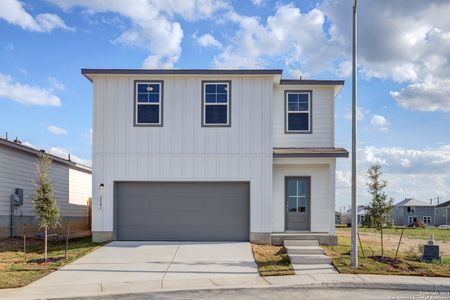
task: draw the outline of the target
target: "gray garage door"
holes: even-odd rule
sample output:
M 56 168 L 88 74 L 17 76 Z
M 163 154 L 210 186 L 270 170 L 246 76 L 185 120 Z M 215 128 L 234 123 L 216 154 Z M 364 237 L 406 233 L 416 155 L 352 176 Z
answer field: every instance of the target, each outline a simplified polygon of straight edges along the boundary
M 188 182 L 184 183 L 178 182 L 128 182 L 124 183 L 116 183 L 115 227 L 117 240 L 176 240 L 199 241 L 247 241 L 249 237 L 249 183 L 220 183 L 202 182 L 196 183 Z

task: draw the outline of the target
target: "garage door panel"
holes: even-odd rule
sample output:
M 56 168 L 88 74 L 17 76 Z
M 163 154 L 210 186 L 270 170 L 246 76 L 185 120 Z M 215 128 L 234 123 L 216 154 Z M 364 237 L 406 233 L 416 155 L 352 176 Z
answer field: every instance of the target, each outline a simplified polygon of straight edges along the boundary
M 116 237 L 120 240 L 233 240 L 246 241 L 249 237 L 249 183 L 215 183 L 207 182 L 187 183 L 173 182 L 167 183 L 151 182 L 116 183 Z

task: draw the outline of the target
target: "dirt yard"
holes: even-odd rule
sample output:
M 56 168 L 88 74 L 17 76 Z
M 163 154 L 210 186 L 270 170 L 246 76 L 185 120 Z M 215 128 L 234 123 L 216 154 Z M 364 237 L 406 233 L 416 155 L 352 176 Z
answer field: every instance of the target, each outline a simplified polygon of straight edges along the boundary
M 416 239 L 409 237 L 403 236 L 399 252 L 405 252 L 417 255 L 421 255 L 419 245 L 423 245 L 427 242 L 422 239 Z M 362 232 L 359 233 L 365 251 L 367 251 L 366 255 L 370 254 L 369 246 L 380 246 L 380 233 Z M 384 234 L 384 243 L 385 249 L 395 251 L 397 247 L 400 235 Z M 436 243 L 440 246 L 440 252 L 445 256 L 450 256 L 450 241 L 440 241 L 436 239 Z M 338 236 L 350 238 L 352 233 L 348 230 L 337 229 L 336 231 Z

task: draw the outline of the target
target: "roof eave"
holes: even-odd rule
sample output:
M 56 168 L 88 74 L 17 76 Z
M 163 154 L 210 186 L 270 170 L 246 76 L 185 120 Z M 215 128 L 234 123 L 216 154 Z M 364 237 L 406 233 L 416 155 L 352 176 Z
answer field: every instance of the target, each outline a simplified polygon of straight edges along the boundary
M 92 76 L 95 75 L 252 75 L 273 76 L 277 78 L 281 78 L 282 70 L 280 69 L 89 69 L 83 68 L 80 73 L 92 82 Z
M 348 158 L 350 154 L 346 153 L 297 153 L 292 153 L 280 154 L 274 153 L 273 156 L 275 158 Z

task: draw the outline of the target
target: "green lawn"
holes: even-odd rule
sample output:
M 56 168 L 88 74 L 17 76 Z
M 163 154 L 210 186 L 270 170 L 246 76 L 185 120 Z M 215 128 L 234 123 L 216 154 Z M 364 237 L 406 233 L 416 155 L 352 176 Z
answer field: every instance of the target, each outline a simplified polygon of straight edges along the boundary
M 399 263 L 393 264 L 379 262 L 367 257 L 363 257 L 361 251 L 359 251 L 359 268 L 354 268 L 350 266 L 350 240 L 348 237 L 338 236 L 338 246 L 324 246 L 326 252 L 333 260 L 333 264 L 340 273 L 378 274 L 391 275 L 406 275 L 429 276 L 435 276 L 450 277 L 450 256 L 443 257 L 442 262 L 430 263 L 425 263 L 420 261 L 417 255 L 407 252 L 399 251 Z M 363 245 L 367 256 L 372 255 L 372 252 L 369 247 L 374 251 L 374 255 L 381 255 L 380 247 L 375 245 L 375 242 L 368 245 Z M 385 250 L 385 256 L 391 257 L 395 257 L 395 251 L 389 250 Z
M 104 243 L 100 244 L 91 242 L 91 237 L 69 240 L 68 260 L 64 259 L 65 242 L 49 242 L 49 248 L 48 257 L 54 261 L 44 263 L 40 263 L 36 260 L 43 258 L 43 241 L 34 239 L 27 240 L 27 262 L 24 261 L 23 244 L 20 238 L 0 239 L 0 288 L 12 288 L 24 286 L 58 269 L 64 265 L 71 262 L 104 245 Z
M 436 241 L 450 241 L 450 229 L 428 228 L 405 228 L 403 235 L 403 237 L 409 237 L 419 239 L 428 240 L 433 233 Z M 401 235 L 402 227 L 394 227 L 392 228 L 384 228 L 383 231 L 384 234 Z M 379 233 L 374 228 L 358 227 L 359 232 Z M 337 227 L 337 230 L 351 231 L 351 228 L 345 227 Z

